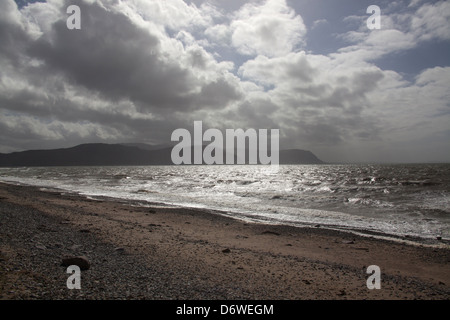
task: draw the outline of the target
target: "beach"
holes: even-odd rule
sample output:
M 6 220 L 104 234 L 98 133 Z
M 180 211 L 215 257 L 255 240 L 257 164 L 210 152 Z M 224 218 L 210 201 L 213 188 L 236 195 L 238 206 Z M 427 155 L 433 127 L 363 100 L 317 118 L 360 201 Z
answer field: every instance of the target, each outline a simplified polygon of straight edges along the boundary
M 74 299 L 219 300 L 330 300 L 429 299 L 446 300 L 450 298 L 450 248 L 445 242 L 430 245 L 382 239 L 323 228 L 319 225 L 308 228 L 245 222 L 206 210 L 169 206 L 153 203 L 143 206 L 136 202 L 116 199 L 97 199 L 35 187 L 0 183 L 0 299 Z M 81 289 L 67 289 L 67 280 L 69 276 L 61 262 L 66 256 L 85 256 L 90 262 L 90 269 L 81 271 Z M 367 268 L 372 265 L 379 266 L 381 273 L 381 289 L 369 289 Z

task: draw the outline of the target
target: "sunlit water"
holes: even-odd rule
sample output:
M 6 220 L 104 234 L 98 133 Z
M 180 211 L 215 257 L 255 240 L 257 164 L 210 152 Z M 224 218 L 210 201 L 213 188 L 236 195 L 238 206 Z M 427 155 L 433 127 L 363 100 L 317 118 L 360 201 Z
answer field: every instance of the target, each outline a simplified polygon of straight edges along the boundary
M 402 236 L 406 235 L 432 239 L 439 237 L 450 240 L 450 164 L 430 164 L 426 165 L 285 165 L 276 170 L 269 166 L 173 166 L 71 167 L 21 168 L 0 168 L 0 180 L 17 183 L 60 189 L 93 197 L 103 196 L 219 210 L 224 214 L 245 220 L 294 225 L 307 225 L 356 230 Z

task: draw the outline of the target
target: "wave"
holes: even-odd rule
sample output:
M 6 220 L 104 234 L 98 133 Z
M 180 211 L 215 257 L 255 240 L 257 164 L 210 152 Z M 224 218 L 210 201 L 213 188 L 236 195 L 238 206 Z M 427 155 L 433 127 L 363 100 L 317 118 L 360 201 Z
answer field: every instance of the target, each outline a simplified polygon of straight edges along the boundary
M 230 212 L 237 218 L 256 219 L 269 223 L 312 225 L 318 224 L 373 231 L 394 234 L 449 238 L 450 186 L 450 166 L 410 166 L 406 169 L 401 166 L 382 166 L 328 165 L 324 166 L 281 166 L 277 173 L 270 173 L 257 166 L 127 167 L 105 167 L 27 168 L 0 170 L 1 180 L 50 188 L 56 188 L 89 196 L 102 196 L 133 200 L 199 207 Z M 427 221 L 420 218 L 432 219 Z

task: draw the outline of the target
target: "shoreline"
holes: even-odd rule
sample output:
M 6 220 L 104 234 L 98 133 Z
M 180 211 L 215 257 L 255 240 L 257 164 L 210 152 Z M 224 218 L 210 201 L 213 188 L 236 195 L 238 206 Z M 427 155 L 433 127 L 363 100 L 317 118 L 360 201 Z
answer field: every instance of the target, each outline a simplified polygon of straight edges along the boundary
M 24 186 L 0 183 L 0 228 L 1 232 L 0 267 L 3 275 L 0 281 L 1 299 L 214 299 L 287 300 L 348 299 L 352 300 L 369 299 L 450 299 L 450 251 L 448 247 L 443 248 L 429 247 L 424 244 L 415 245 L 322 228 L 308 228 L 247 222 L 201 209 L 162 206 L 150 203 L 145 207 L 133 206 L 130 202 L 119 199 L 89 199 L 85 196 L 49 191 L 41 191 L 40 187 Z M 66 283 L 68 275 L 60 264 L 61 257 L 69 254 L 87 256 L 91 262 L 91 269 L 82 272 L 82 290 L 67 290 Z M 369 265 L 379 265 L 381 270 L 381 290 L 369 290 L 366 285 L 367 275 L 366 270 Z
M 438 237 L 428 237 L 413 235 L 404 235 L 388 233 L 385 232 L 342 225 L 329 225 L 322 223 L 303 222 L 293 223 L 277 221 L 272 221 L 255 218 L 251 218 L 248 216 L 242 216 L 235 212 L 229 212 L 217 209 L 198 206 L 189 206 L 178 204 L 150 201 L 139 199 L 131 199 L 101 195 L 94 195 L 84 194 L 74 191 L 52 187 L 26 184 L 13 181 L 0 181 L 0 184 L 35 188 L 40 191 L 45 192 L 56 193 L 61 195 L 74 196 L 100 202 L 106 201 L 122 203 L 130 206 L 143 207 L 145 208 L 155 206 L 165 208 L 193 210 L 198 210 L 207 213 L 239 221 L 245 223 L 251 223 L 278 226 L 313 229 L 319 228 L 338 232 L 347 233 L 352 235 L 396 242 L 411 245 L 424 246 L 432 248 L 445 248 L 450 249 L 450 239 Z

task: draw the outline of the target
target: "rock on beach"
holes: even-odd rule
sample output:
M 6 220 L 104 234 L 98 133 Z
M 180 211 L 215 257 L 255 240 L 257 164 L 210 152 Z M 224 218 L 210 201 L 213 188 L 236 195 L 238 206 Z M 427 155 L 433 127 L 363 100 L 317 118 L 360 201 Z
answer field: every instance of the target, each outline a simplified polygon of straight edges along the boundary
M 64 257 L 62 260 L 62 261 L 61 265 L 67 267 L 71 265 L 77 265 L 82 270 L 88 270 L 90 267 L 90 262 L 87 257 L 83 256 L 74 256 L 70 257 Z

